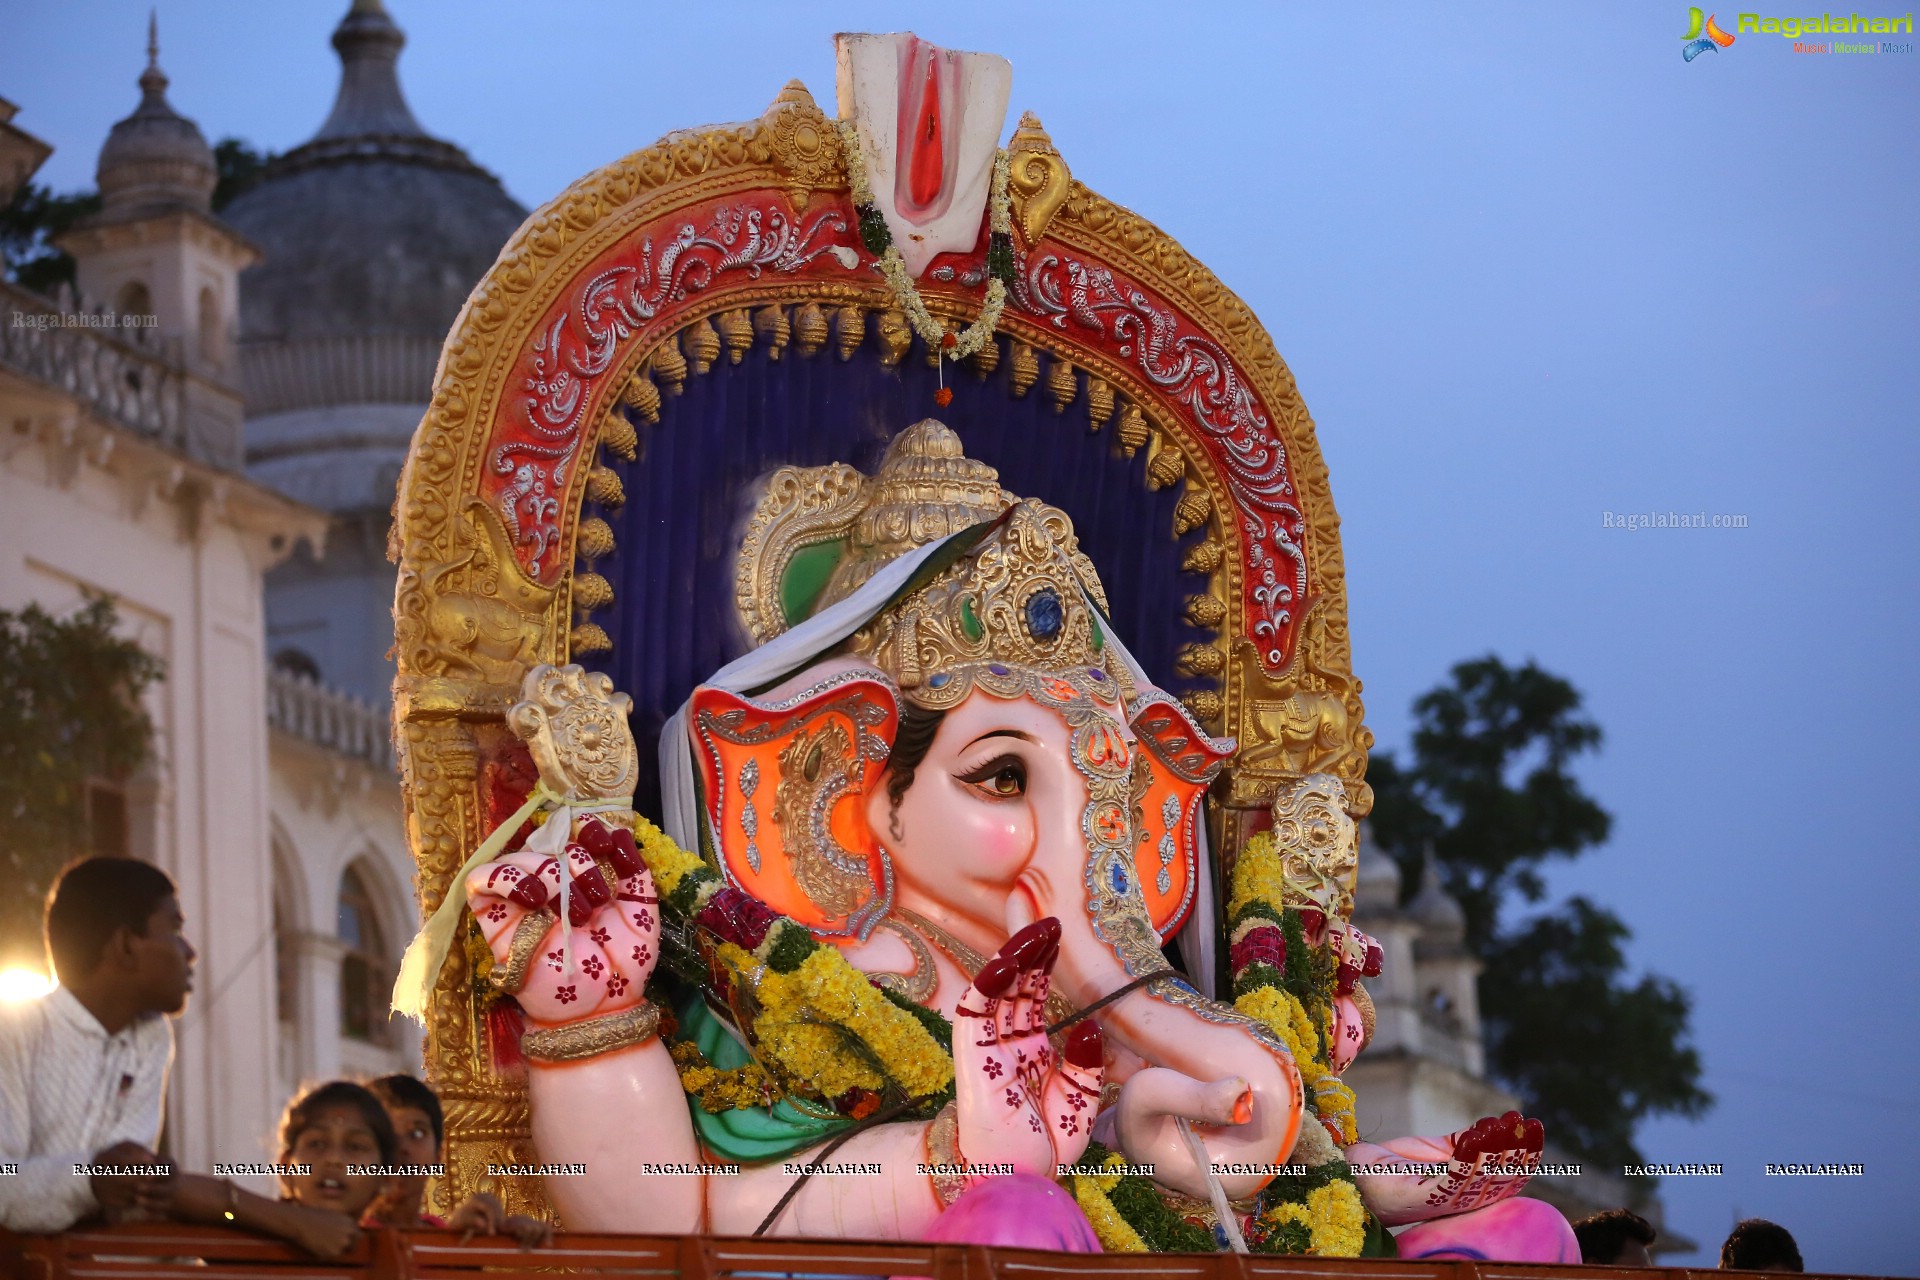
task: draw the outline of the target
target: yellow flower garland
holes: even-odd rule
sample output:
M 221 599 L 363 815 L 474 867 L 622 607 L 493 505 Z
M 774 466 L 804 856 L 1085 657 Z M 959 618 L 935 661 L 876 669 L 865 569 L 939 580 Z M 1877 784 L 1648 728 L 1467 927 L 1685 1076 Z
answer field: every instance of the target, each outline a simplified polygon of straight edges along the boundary
M 855 1088 L 880 1091 L 890 1081 L 911 1097 L 928 1097 L 946 1088 L 953 1078 L 952 1059 L 919 1021 L 887 1000 L 832 946 L 818 947 L 793 973 L 781 974 L 768 969 L 735 943 L 720 943 L 715 952 L 722 963 L 749 983 L 760 1009 L 751 1030 L 762 1053 L 779 1070 L 831 1099 Z M 849 1035 L 865 1046 L 884 1071 L 884 1078 L 865 1057 L 849 1051 Z
M 1364 1246 L 1366 1212 L 1356 1187 L 1351 1182 L 1335 1181 L 1314 1190 L 1307 1196 L 1313 1255 L 1323 1257 L 1357 1257 Z
M 708 866 L 699 856 L 682 848 L 645 817 L 635 814 L 632 829 L 636 843 L 662 897 L 675 893 L 685 875 Z
M 1330 1073 L 1318 1056 L 1318 1038 L 1311 1018 L 1298 999 L 1290 993 L 1267 985 L 1245 993 L 1235 1000 L 1234 1007 L 1239 1011 L 1264 1023 L 1286 1042 L 1306 1083 L 1312 1085 Z
M 1234 1008 L 1266 1024 L 1287 1044 L 1293 1055 L 1315 1114 L 1338 1127 L 1343 1144 L 1357 1141 L 1354 1093 L 1331 1072 L 1323 1047 L 1334 1042 L 1331 1000 L 1317 1027 L 1315 1017 L 1295 995 L 1270 984 L 1240 994 Z M 1296 1224 L 1309 1229 L 1309 1254 L 1322 1257 L 1357 1257 L 1365 1246 L 1367 1214 L 1355 1184 L 1341 1177 L 1309 1192 L 1304 1203 L 1282 1202 L 1270 1206 L 1261 1217 L 1270 1226 Z M 1250 840 L 1235 864 L 1229 895 L 1229 918 L 1255 903 L 1266 911 L 1244 921 L 1239 934 L 1266 925 L 1265 914 L 1303 905 L 1290 891 L 1273 834 L 1264 831 Z
M 1262 832 L 1251 838 L 1235 863 L 1230 891 L 1229 914 L 1236 912 L 1248 901 L 1260 900 L 1277 909 L 1284 905 L 1287 897 L 1284 871 L 1271 832 Z
M 1146 1253 L 1146 1243 L 1114 1206 L 1114 1202 L 1106 1196 L 1120 1179 L 1076 1174 L 1073 1178 L 1073 1199 L 1092 1225 L 1092 1233 L 1108 1253 Z M 1100 1186 L 1100 1182 L 1108 1182 L 1108 1186 Z
M 692 1041 L 682 1041 L 671 1046 L 670 1053 L 676 1065 L 683 1089 L 698 1099 L 703 1109 L 712 1114 L 730 1110 L 769 1105 L 781 1096 L 780 1088 L 759 1064 L 750 1062 L 732 1070 L 723 1070 L 712 1065 Z

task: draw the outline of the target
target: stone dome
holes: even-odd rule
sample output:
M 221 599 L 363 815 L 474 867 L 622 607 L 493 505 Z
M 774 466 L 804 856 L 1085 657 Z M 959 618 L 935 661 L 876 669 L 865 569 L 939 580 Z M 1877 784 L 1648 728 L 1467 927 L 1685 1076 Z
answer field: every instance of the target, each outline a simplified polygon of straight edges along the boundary
M 331 39 L 342 63 L 341 85 L 330 115 L 311 140 L 273 163 L 264 179 L 224 208 L 221 217 L 264 249 L 264 259 L 241 278 L 240 343 L 243 387 L 250 417 L 352 404 L 426 405 L 440 347 L 466 297 L 525 217 L 525 210 L 459 147 L 429 135 L 413 116 L 401 91 L 395 64 L 405 38 L 378 0 L 356 0 Z
M 213 152 L 195 122 L 175 112 L 164 94 L 170 82 L 157 65 L 157 23 L 150 18 L 148 53 L 149 62 L 139 81 L 143 98 L 133 114 L 113 125 L 98 157 L 96 177 L 102 199 L 102 218 L 118 220 L 181 207 L 207 211 L 218 176 Z
M 1363 824 L 1360 829 L 1356 882 L 1354 890 L 1356 915 L 1363 915 L 1371 919 L 1381 919 L 1398 913 L 1402 881 L 1401 873 L 1395 861 L 1374 844 L 1368 827 Z
M 1466 918 L 1463 908 L 1441 885 L 1437 862 L 1429 851 L 1425 861 L 1419 890 L 1406 909 L 1407 913 L 1422 925 L 1423 938 L 1442 943 L 1457 943 L 1464 939 L 1466 931 Z

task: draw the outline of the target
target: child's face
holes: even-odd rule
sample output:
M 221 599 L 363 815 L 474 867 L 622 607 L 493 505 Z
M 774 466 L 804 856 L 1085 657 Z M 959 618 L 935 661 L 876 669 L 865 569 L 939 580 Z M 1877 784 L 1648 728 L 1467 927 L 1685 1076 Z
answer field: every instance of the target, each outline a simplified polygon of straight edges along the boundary
M 357 1218 L 383 1190 L 387 1180 L 379 1174 L 349 1173 L 351 1167 L 379 1166 L 382 1162 L 378 1139 L 359 1109 L 351 1106 L 326 1107 L 315 1114 L 295 1138 L 291 1150 L 284 1154 L 281 1162 L 309 1166 L 306 1174 L 282 1177 L 284 1193 L 303 1206 L 338 1211 Z
M 430 1165 L 438 1162 L 438 1152 L 432 1122 L 424 1111 L 412 1107 L 388 1105 L 386 1109 L 395 1130 L 398 1141 L 396 1164 Z

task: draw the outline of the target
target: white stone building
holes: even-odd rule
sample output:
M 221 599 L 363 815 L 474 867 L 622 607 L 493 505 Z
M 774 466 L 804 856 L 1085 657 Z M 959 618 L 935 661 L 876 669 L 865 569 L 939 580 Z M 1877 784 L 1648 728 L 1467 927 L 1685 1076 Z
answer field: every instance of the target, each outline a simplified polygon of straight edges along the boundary
M 148 703 L 157 731 L 155 767 L 102 800 L 125 811 L 125 850 L 155 860 L 178 882 L 200 961 L 171 1086 L 167 1148 L 192 1167 L 265 1157 L 278 1110 L 302 1081 L 418 1069 L 418 1031 L 385 1015 L 394 970 L 417 919 L 387 716 L 394 572 L 383 554 L 396 476 L 427 399 L 439 346 L 465 296 L 525 213 L 457 147 L 429 136 L 407 110 L 394 69 L 404 38 L 376 0 L 358 0 L 333 35 L 343 65 L 339 96 L 318 133 L 217 216 L 210 209 L 217 168 L 204 134 L 170 107 L 152 43 L 138 107 L 105 140 L 97 173 L 104 208 L 60 240 L 77 263 L 77 295 L 52 300 L 0 283 L 0 608 L 72 609 L 90 592 L 114 596 L 127 628 L 167 666 Z M 0 102 L 0 203 L 33 174 L 50 149 L 11 123 L 15 108 Z

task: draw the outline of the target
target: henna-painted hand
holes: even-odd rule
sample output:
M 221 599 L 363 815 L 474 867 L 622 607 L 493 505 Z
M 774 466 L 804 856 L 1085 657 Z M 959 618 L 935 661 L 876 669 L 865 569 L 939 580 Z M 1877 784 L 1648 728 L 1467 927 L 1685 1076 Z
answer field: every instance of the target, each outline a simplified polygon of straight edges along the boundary
M 507 854 L 469 874 L 466 886 L 469 904 L 494 956 L 493 982 L 515 995 L 534 1024 L 562 1024 L 635 1006 L 658 958 L 660 923 L 658 896 L 652 878 L 638 852 L 631 832 L 590 817 L 583 819 L 564 853 L 572 874 L 567 903 L 568 923 L 560 923 L 560 865 L 555 858 L 528 851 Z
M 1451 1150 L 1447 1172 L 1428 1196 L 1428 1205 L 1445 1205 L 1449 1213 L 1470 1210 L 1508 1198 L 1518 1192 L 1541 1162 L 1545 1131 L 1541 1123 L 1512 1110 L 1499 1117 L 1484 1118 L 1450 1136 Z
M 1068 1035 L 1064 1062 L 1057 1061 L 1045 1030 L 1044 1008 L 1061 937 L 1058 921 L 1049 916 L 1018 931 L 982 969 L 958 1002 L 954 1039 L 956 1082 L 957 1143 L 962 1161 L 973 1165 L 1010 1163 L 1020 1172 L 1053 1178 L 1056 1164 L 1077 1162 L 1088 1143 L 1102 1085 L 1104 1048 L 1100 1030 L 1091 1019 L 1076 1024 Z

